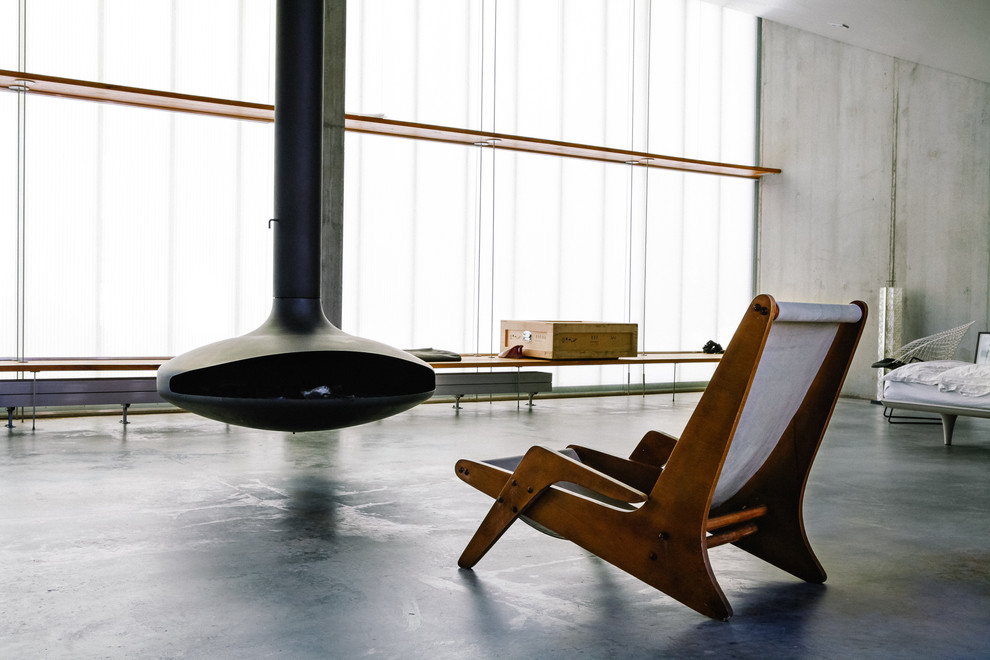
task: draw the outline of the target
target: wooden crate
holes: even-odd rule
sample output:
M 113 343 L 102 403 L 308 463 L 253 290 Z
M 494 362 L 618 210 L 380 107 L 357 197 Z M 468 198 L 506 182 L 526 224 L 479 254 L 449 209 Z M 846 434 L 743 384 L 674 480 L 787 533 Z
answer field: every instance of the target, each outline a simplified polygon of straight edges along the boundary
M 500 352 L 510 347 L 522 345 L 524 356 L 559 360 L 628 357 L 637 356 L 638 340 L 638 326 L 634 323 L 613 323 L 558 321 L 531 321 L 503 320 L 501 324 L 500 341 L 501 345 Z

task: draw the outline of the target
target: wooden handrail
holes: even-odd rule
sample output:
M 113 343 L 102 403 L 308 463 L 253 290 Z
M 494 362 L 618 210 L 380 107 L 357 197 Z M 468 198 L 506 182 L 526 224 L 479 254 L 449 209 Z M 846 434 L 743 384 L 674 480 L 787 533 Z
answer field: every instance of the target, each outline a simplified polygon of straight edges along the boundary
M 346 114 L 345 129 L 354 132 L 500 149 L 521 152 L 641 166 L 652 168 L 753 179 L 781 171 L 780 169 L 706 161 L 598 146 L 394 120 L 371 116 Z M 253 121 L 274 122 L 274 106 L 250 102 L 191 95 L 0 69 L 0 89 L 80 100 L 85 100 Z

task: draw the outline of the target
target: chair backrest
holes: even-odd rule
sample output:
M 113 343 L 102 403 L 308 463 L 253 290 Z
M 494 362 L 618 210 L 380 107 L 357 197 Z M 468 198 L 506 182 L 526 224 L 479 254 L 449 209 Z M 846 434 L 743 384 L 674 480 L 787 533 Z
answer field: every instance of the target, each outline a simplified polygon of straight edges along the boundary
M 840 324 L 861 322 L 864 310 L 856 304 L 835 305 L 779 302 L 779 314 L 773 319 L 729 447 L 712 500 L 713 508 L 730 498 L 754 476 L 771 454 L 802 404 L 825 361 L 836 337 Z

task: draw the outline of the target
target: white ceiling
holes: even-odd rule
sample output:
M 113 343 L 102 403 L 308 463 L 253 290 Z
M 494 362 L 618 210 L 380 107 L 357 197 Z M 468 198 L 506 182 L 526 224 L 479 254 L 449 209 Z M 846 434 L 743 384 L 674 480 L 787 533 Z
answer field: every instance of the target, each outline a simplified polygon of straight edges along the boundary
M 707 0 L 713 3 L 873 51 L 990 83 L 990 0 Z

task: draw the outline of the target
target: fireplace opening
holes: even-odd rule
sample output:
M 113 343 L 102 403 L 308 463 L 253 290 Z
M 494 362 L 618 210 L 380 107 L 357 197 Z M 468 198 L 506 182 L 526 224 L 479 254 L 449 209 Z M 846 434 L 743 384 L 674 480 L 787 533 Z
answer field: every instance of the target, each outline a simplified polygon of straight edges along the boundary
M 432 392 L 436 384 L 433 370 L 412 362 L 378 354 L 333 350 L 327 351 L 309 351 L 267 355 L 190 370 L 170 377 L 169 389 L 177 395 L 278 400 L 314 400 L 388 397 Z

